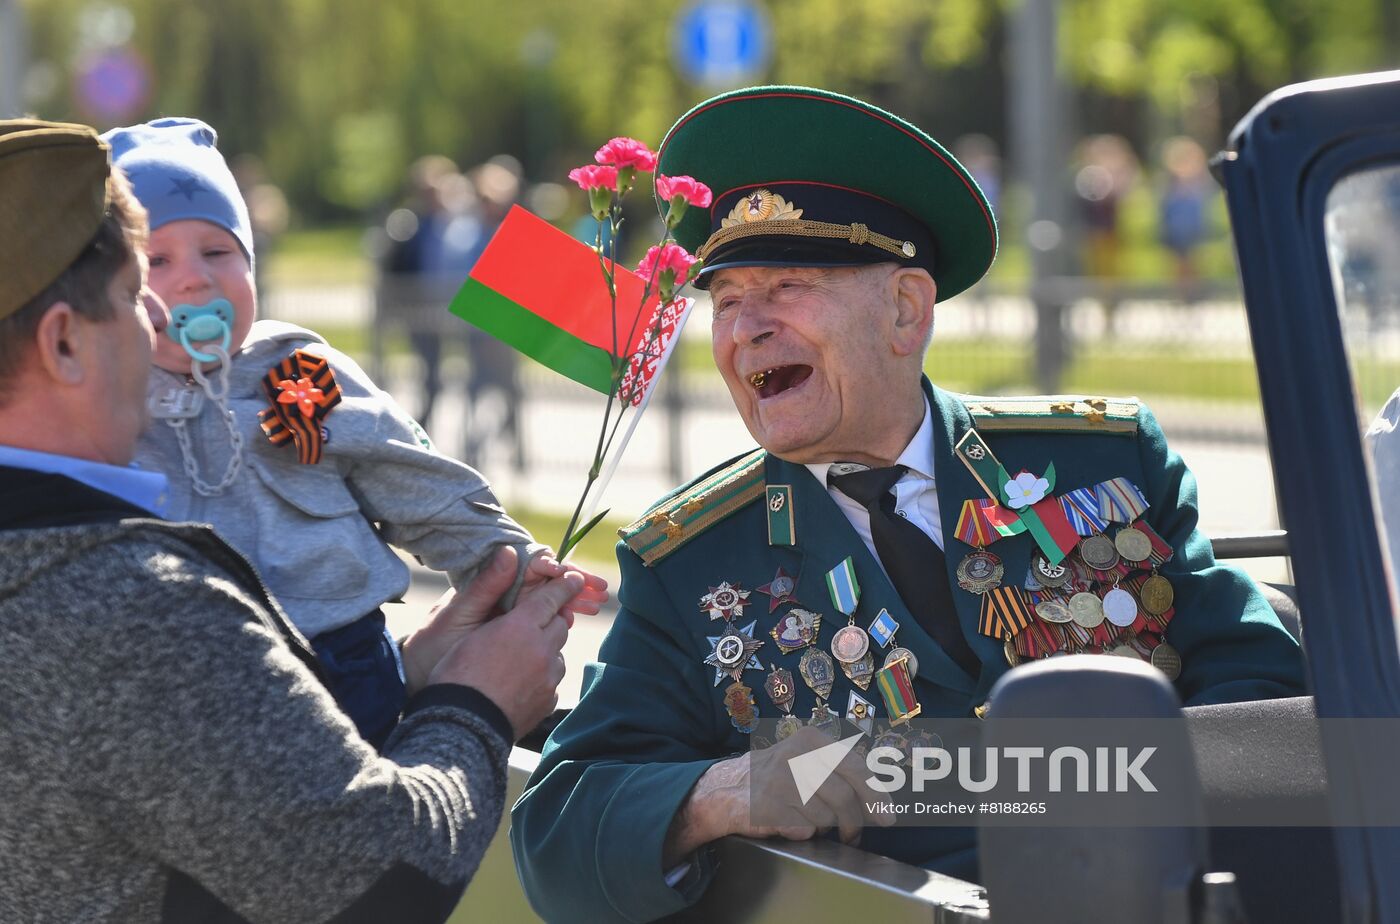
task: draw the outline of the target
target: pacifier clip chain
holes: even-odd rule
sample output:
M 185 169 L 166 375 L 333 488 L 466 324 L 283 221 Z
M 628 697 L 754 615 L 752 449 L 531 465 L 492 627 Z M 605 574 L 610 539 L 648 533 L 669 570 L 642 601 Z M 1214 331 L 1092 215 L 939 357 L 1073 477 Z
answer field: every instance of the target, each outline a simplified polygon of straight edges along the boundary
M 206 497 L 219 496 L 235 481 L 242 467 L 243 438 L 239 432 L 234 412 L 228 406 L 230 358 L 226 349 L 220 344 L 210 344 L 203 348 L 214 354 L 218 362 L 214 381 L 208 377 L 197 359 L 191 365 L 191 375 L 207 397 L 214 402 L 225 424 L 231 445 L 232 455 L 221 479 L 217 484 L 211 484 L 201 477 L 186 424 L 188 418 L 167 419 L 166 423 L 173 429 L 181 452 L 183 467 L 196 493 Z

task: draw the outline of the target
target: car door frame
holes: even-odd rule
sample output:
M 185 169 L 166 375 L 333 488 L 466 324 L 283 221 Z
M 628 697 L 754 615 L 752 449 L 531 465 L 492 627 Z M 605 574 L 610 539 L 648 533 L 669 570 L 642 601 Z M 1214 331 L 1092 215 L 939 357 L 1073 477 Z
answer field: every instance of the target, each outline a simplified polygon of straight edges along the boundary
M 1393 801 L 1393 781 L 1346 735 L 1329 735 L 1327 718 L 1392 718 L 1400 716 L 1400 659 L 1392 600 L 1358 424 L 1355 393 L 1327 251 L 1324 217 L 1328 193 L 1342 177 L 1371 165 L 1400 162 L 1400 71 L 1309 82 L 1278 90 L 1259 103 L 1231 134 L 1229 149 L 1215 163 L 1224 185 L 1233 227 L 1282 517 L 1287 526 L 1312 688 L 1320 717 L 1333 818 L 1368 818 L 1381 800 Z M 1400 921 L 1400 828 L 1350 827 L 1335 832 L 1345 917 L 1350 921 Z

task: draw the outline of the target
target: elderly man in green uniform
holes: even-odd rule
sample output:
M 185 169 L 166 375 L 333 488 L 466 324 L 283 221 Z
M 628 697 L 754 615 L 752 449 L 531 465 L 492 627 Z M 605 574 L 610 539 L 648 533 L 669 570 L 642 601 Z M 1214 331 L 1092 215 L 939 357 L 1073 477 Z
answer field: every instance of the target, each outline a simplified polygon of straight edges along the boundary
M 863 827 L 857 771 L 842 794 L 805 809 L 810 824 L 794 829 L 763 828 L 749 816 L 759 770 L 841 727 L 897 737 L 906 716 L 964 717 L 980 713 L 996 680 L 1019 663 L 1063 652 L 1099 652 L 1146 659 L 1169 675 L 1185 703 L 1202 704 L 1295 695 L 1303 691 L 1300 651 L 1246 575 L 1216 563 L 1197 522 L 1195 482 L 1147 409 L 1134 400 L 1075 396 L 983 400 L 942 391 L 922 376 L 936 304 L 975 284 L 994 259 L 998 231 L 985 199 L 964 168 L 916 126 L 858 100 L 818 90 L 776 87 L 739 90 L 695 107 L 670 130 L 660 150 L 659 172 L 692 175 L 715 191 L 711 210 L 690 210 L 676 234 L 702 257 L 713 306 L 713 354 L 739 412 L 761 449 L 740 455 L 665 498 L 622 534 L 620 613 L 584 681 L 581 703 L 557 728 L 513 817 L 512 840 L 525 888 L 538 912 L 554 920 L 649 920 L 697 901 L 713 871 L 705 844 L 727 834 L 806 836 L 829 825 L 867 849 L 967 878 L 976 876 L 974 836 L 969 829 Z M 775 746 L 750 749 L 760 717 L 779 718 Z

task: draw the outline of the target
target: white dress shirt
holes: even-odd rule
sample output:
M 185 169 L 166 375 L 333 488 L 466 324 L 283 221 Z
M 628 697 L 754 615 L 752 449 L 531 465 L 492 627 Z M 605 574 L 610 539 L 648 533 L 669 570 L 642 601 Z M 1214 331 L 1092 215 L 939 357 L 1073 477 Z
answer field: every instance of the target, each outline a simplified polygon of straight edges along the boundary
M 923 530 L 940 548 L 944 548 L 939 502 L 933 473 L 934 469 L 931 410 L 926 399 L 924 415 L 919 429 L 897 459 L 897 464 L 905 466 L 907 470 L 894 486 L 897 513 Z M 876 560 L 880 561 L 872 536 L 869 513 L 863 505 L 834 487 L 827 485 L 827 473 L 832 463 L 814 463 L 806 466 L 825 488 Z

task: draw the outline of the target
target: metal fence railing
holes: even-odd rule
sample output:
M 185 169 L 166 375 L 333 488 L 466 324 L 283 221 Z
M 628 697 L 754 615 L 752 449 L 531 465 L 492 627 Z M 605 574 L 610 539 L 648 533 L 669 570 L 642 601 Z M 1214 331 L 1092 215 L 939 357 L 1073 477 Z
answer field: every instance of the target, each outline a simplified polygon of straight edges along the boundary
M 356 357 L 412 414 L 423 412 L 427 366 L 436 359 L 440 393 L 428 429 L 445 449 L 474 457 L 487 450 L 486 441 L 507 439 L 507 461 L 523 472 L 586 466 L 597 431 L 582 422 L 602 414 L 599 396 L 515 355 L 436 305 L 396 303 L 366 287 L 273 291 L 263 305 L 265 315 L 307 324 Z M 1108 286 L 1093 280 L 1051 280 L 1053 298 L 1065 306 L 1059 311 L 1060 392 L 1094 395 L 1135 395 L 1151 406 L 1171 438 L 1263 445 L 1264 435 L 1255 368 L 1244 311 L 1235 288 L 1203 286 L 1189 297 L 1163 286 Z M 1037 310 L 1025 294 L 982 285 L 938 308 L 927 372 L 941 387 L 982 395 L 1039 393 L 1036 346 L 1040 335 Z M 623 472 L 650 471 L 673 482 L 696 473 L 693 466 L 719 457 L 726 440 L 747 441 L 723 383 L 709 359 L 708 310 L 697 306 L 661 392 L 648 414 L 651 424 L 637 438 L 656 445 L 624 463 Z M 1400 367 L 1400 337 L 1394 337 L 1393 363 Z M 545 422 L 537 438 L 531 434 L 539 421 Z

